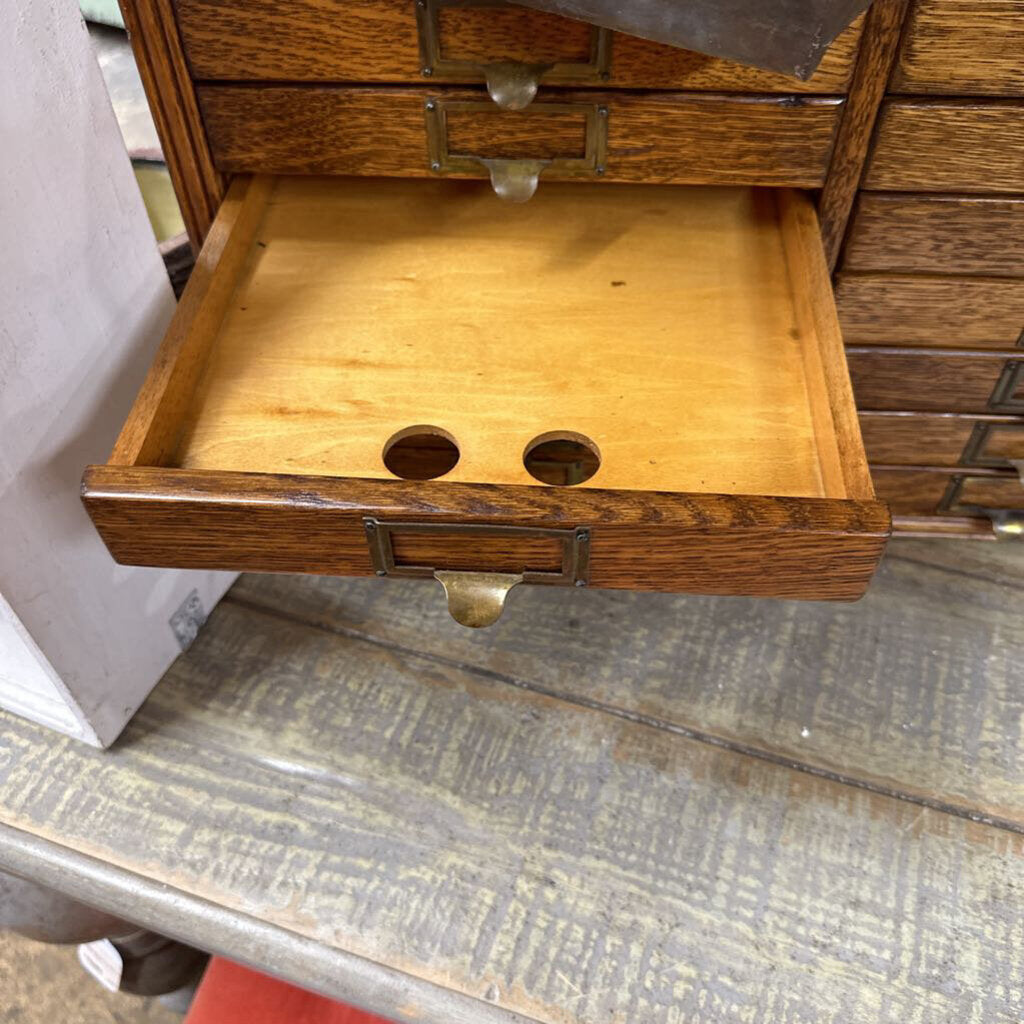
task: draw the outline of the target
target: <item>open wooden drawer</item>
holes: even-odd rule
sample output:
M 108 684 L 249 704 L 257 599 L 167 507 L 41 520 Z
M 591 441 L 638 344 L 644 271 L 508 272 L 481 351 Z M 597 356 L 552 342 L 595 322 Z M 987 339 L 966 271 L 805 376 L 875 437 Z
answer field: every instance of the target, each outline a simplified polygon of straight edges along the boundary
M 805 195 L 785 190 L 548 184 L 526 207 L 504 204 L 478 182 L 281 177 L 234 180 L 165 340 L 107 465 L 88 467 L 83 486 L 84 503 L 115 559 L 129 564 L 355 575 L 443 576 L 453 613 L 470 625 L 494 621 L 508 587 L 517 582 L 819 599 L 854 599 L 862 594 L 880 558 L 891 522 L 870 483 L 813 205 Z

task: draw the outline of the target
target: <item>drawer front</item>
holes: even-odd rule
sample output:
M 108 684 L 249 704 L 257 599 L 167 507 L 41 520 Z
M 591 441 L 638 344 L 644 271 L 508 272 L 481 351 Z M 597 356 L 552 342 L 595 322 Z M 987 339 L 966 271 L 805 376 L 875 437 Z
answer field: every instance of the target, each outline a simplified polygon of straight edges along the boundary
M 605 33 L 603 59 L 594 61 L 594 30 L 586 23 L 523 7 L 478 3 L 428 3 L 418 10 L 412 0 L 306 0 L 285 4 L 272 0 L 237 0 L 229 5 L 219 0 L 175 0 L 178 22 L 191 73 L 199 80 L 418 83 L 427 77 L 436 82 L 475 83 L 483 81 L 482 65 L 511 61 L 554 65 L 542 81 L 581 86 L 829 94 L 844 94 L 850 81 L 860 35 L 861 20 L 839 35 L 814 76 L 806 82 L 625 35 Z
M 909 349 L 847 347 L 847 358 L 858 407 L 867 410 L 894 410 L 952 412 L 995 412 L 1018 413 L 1024 411 L 1024 352 L 1017 354 L 990 352 L 939 352 Z
M 836 297 L 845 340 L 853 344 L 911 345 L 944 348 L 1011 348 L 1024 341 L 1024 281 L 961 277 L 931 277 L 903 275 L 842 273 L 836 281 Z
M 874 466 L 871 471 L 878 496 L 887 502 L 894 515 L 981 516 L 987 511 L 1015 512 L 1024 510 L 1024 485 L 1017 473 L 1010 471 L 980 471 L 964 473 L 936 468 L 899 468 Z
M 748 184 L 813 188 L 823 183 L 843 100 L 823 98 L 728 97 L 696 94 L 560 93 L 557 106 L 539 100 L 520 112 L 499 110 L 482 91 L 366 88 L 202 86 L 198 95 L 215 163 L 222 171 L 402 176 L 431 176 L 427 136 L 427 105 L 479 101 L 479 110 L 449 115 L 444 145 L 449 152 L 488 158 L 572 159 L 585 155 L 587 111 L 607 109 L 607 155 L 601 180 L 622 182 Z M 487 177 L 482 164 L 479 170 L 460 171 L 456 177 Z M 543 174 L 553 179 L 563 175 L 554 167 Z
M 894 92 L 954 95 L 976 95 L 1024 96 L 1024 4 L 1019 0 L 917 0 L 907 23 L 892 86 Z
M 1013 461 L 1024 460 L 1024 417 L 974 416 L 946 413 L 860 412 L 860 422 L 862 435 L 869 460 L 874 463 L 891 465 L 974 466 L 1000 468 L 1010 468 Z
M 867 189 L 920 192 L 1010 193 L 1024 191 L 1024 101 L 962 102 L 891 100 L 884 105 L 879 119 L 876 140 L 864 184 Z
M 924 196 L 863 193 L 859 199 L 846 245 L 844 269 L 857 271 L 995 275 L 1024 277 L 1024 198 L 982 198 L 962 196 Z

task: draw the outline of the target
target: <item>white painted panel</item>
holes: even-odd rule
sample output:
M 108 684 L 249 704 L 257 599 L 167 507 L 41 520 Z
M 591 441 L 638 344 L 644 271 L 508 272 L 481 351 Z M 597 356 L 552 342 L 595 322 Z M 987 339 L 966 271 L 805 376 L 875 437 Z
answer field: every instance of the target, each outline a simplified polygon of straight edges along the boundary
M 233 578 L 227 574 L 174 572 L 118 567 L 111 559 L 79 503 L 79 482 L 84 465 L 106 459 L 175 304 L 84 25 L 74 5 L 43 0 L 7 10 L 0 38 L 0 470 L 0 590 L 71 696 L 76 712 L 105 744 L 111 742 L 181 648 L 170 619 L 193 591 L 208 612 Z M 0 698 L 13 711 L 14 698 Z

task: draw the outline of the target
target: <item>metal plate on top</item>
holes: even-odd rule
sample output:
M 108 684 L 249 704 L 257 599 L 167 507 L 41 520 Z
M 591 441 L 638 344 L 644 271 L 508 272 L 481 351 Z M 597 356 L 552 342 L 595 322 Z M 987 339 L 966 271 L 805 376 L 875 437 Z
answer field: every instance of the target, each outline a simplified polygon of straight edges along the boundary
M 869 6 L 869 0 L 628 0 L 515 0 L 525 6 L 551 12 L 618 31 L 804 79 L 811 78 L 832 40 Z

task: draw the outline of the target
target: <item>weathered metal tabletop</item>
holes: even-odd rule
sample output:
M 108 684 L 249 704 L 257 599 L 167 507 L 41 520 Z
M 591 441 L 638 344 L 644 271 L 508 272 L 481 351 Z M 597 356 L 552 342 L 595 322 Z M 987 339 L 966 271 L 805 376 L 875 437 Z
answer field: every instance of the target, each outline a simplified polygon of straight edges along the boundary
M 1024 1017 L 1024 627 L 1024 547 L 898 540 L 864 603 L 831 606 L 533 588 L 514 593 L 502 623 L 480 634 L 455 626 L 431 584 L 245 576 L 218 609 L 194 648 L 167 675 L 112 752 L 95 751 L 0 714 L 0 865 L 165 932 L 403 1021 L 449 1024 L 523 1021 L 652 1024 L 731 1022 L 836 1024 L 1018 1022 Z

